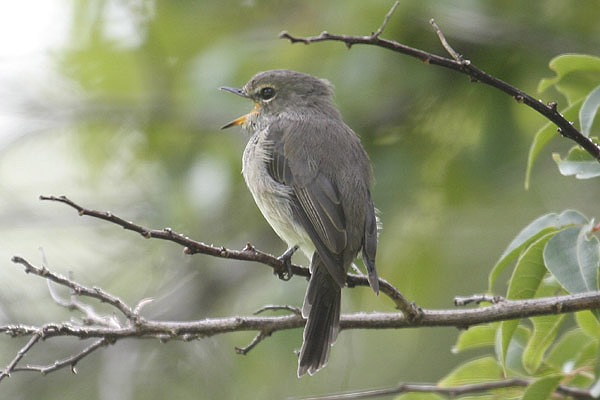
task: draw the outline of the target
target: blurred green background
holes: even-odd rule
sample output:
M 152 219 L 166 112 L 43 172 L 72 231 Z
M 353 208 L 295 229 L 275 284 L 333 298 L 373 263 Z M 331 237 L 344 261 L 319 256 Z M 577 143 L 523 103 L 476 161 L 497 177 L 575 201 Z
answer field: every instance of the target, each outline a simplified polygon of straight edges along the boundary
M 356 46 L 349 50 L 339 43 L 295 44 L 277 38 L 282 29 L 297 35 L 313 35 L 325 31 L 364 35 L 376 30 L 393 2 L 352 0 L 317 1 L 267 0 L 212 1 L 168 0 L 27 0 L 0 5 L 0 323 L 38 324 L 78 317 L 53 303 L 43 280 L 26 274 L 9 260 L 16 254 L 40 265 L 42 247 L 51 268 L 90 286 L 100 286 L 133 305 L 147 296 L 156 299 L 142 311 L 146 318 L 185 320 L 248 314 L 266 304 L 302 305 L 306 280 L 279 281 L 266 266 L 198 255 L 186 256 L 175 244 L 146 239 L 101 221 L 79 216 L 69 207 L 37 200 L 40 194 L 65 194 L 82 205 L 115 214 L 153 228 L 170 227 L 197 240 L 240 249 L 249 241 L 261 250 L 279 254 L 286 248 L 264 221 L 245 186 L 240 172 L 242 153 L 247 137 L 235 129 L 220 131 L 218 127 L 250 110 L 248 102 L 216 89 L 222 85 L 241 86 L 257 71 L 275 68 L 298 69 L 330 80 L 335 86 L 337 103 L 347 123 L 360 135 L 372 161 L 377 182 L 373 195 L 383 223 L 377 258 L 379 273 L 422 307 L 452 308 L 452 297 L 485 291 L 489 269 L 521 227 L 541 214 L 575 207 L 591 218 L 598 212 L 599 187 L 560 176 L 550 158 L 551 150 L 565 150 L 572 144 L 557 138 L 534 168 L 532 189 L 522 189 L 528 145 L 544 118 L 495 89 L 469 82 L 468 77 L 375 47 Z M 301 346 L 301 329 L 276 333 L 245 356 L 235 355 L 234 346 L 244 346 L 252 340 L 254 332 L 223 335 L 189 343 L 123 340 L 80 361 L 77 376 L 65 369 L 44 377 L 34 373 L 18 372 L 0 384 L 0 397 L 15 399 L 177 399 L 279 398 L 389 386 L 404 381 L 436 381 L 470 355 L 452 355 L 457 329 L 429 329 L 341 332 L 327 368 L 313 377 L 297 378 L 295 350 Z M 402 0 L 383 36 L 422 49 L 446 55 L 427 20 L 434 17 L 455 49 L 481 68 L 543 100 L 567 105 L 557 92 L 535 93 L 539 79 L 553 75 L 546 65 L 556 55 L 569 52 L 596 54 L 600 45 L 600 9 L 597 1 L 428 1 Z M 66 338 L 38 344 L 26 357 L 24 363 L 50 363 L 84 347 L 87 343 Z M 343 291 L 343 311 L 393 311 L 393 304 L 384 296 L 375 297 L 367 287 Z M 8 363 L 27 339 L 0 339 L 0 369 Z M 301 255 L 293 261 L 306 264 Z

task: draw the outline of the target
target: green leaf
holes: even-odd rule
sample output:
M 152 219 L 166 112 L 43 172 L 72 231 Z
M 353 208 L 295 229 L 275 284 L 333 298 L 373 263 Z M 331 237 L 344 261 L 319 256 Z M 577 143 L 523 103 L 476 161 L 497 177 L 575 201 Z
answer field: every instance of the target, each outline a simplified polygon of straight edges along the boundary
M 572 378 L 569 383 L 570 386 L 577 387 L 588 387 L 594 384 L 595 378 L 599 376 L 598 365 L 598 358 L 600 354 L 598 352 L 598 341 L 591 339 L 585 335 L 584 341 L 585 345 L 575 354 L 571 354 L 570 360 L 563 364 L 563 372 L 570 375 Z M 578 371 L 588 371 L 591 373 L 574 373 Z
M 500 344 L 500 348 L 497 348 L 500 361 L 505 369 L 507 368 L 507 360 L 508 350 L 517 328 L 519 325 L 520 320 L 510 320 L 506 321 L 502 321 L 500 325 L 499 334 L 500 340 L 496 340 L 496 345 Z
M 507 299 L 520 299 L 533 298 L 539 287 L 543 278 L 547 271 L 544 262 L 543 256 L 546 245 L 558 232 L 550 232 L 533 242 L 522 254 L 519 258 L 508 284 Z
M 556 125 L 552 122 L 548 122 L 541 128 L 537 131 L 535 135 L 529 150 L 528 158 L 525 177 L 525 189 L 529 189 L 532 168 L 534 163 L 544 146 L 548 144 L 550 140 L 558 134 Z M 583 97 L 561 111 L 561 112 L 567 120 L 575 120 L 580 105 L 583 101 Z
M 599 398 L 600 396 L 600 380 L 599 378 L 590 388 L 590 394 L 592 398 Z
M 569 151 L 569 152 L 565 158 L 565 160 L 572 161 L 586 161 L 595 160 L 589 153 L 579 146 L 573 146 Z M 594 141 L 595 143 L 595 137 L 594 139 L 593 137 Z
M 443 387 L 448 387 L 476 383 L 495 381 L 502 377 L 502 371 L 495 358 L 489 356 L 476 359 L 467 362 L 453 369 L 448 375 L 438 382 L 438 386 Z
M 582 350 L 578 353 L 576 358 L 574 368 L 592 367 L 596 367 L 595 372 L 597 377 L 598 371 L 598 343 L 596 340 L 592 340 L 592 341 L 582 348 Z
M 538 370 L 542 362 L 544 354 L 553 342 L 558 333 L 558 330 L 564 321 L 566 314 L 559 315 L 549 315 L 529 318 L 533 324 L 533 333 L 527 345 L 523 354 L 523 366 L 528 373 L 533 374 Z
M 583 103 L 581 108 L 579 112 L 579 119 L 581 127 L 582 134 L 589 137 L 591 127 L 599 107 L 600 107 L 600 86 L 598 86 L 589 94 Z
M 564 289 L 571 293 L 578 293 L 590 291 L 594 291 L 598 289 L 598 267 L 600 263 L 600 245 L 598 239 L 592 235 L 587 235 L 590 230 L 589 224 L 582 227 L 575 226 L 566 228 L 559 232 L 550 239 L 547 244 L 543 255 L 545 263 L 548 269 L 556 278 Z
M 600 324 L 591 311 L 587 310 L 583 311 L 575 312 L 575 317 L 576 321 L 579 326 L 585 333 L 591 337 L 596 339 L 600 338 Z
M 510 279 L 507 294 L 507 299 L 519 299 L 532 298 L 535 294 L 546 272 L 543 256 L 544 249 L 549 240 L 557 233 L 551 232 L 538 239 L 525 250 L 519 259 Z M 505 367 L 506 365 L 506 357 L 511 339 L 520 320 L 512 320 L 501 322 L 501 346 L 500 359 Z
M 522 365 L 522 358 L 524 349 L 530 337 L 530 330 L 522 325 L 518 325 L 518 320 L 513 320 L 509 321 L 503 321 L 501 324 L 501 329 L 498 329 L 495 346 L 495 350 L 497 357 L 501 360 L 505 375 L 508 375 L 508 371 L 514 371 L 520 374 L 524 374 L 526 373 Z M 505 350 L 503 350 L 503 338 L 504 340 L 502 325 L 512 324 L 517 325 L 513 330 Z
M 523 396 L 523 400 L 538 400 L 551 399 L 553 393 L 556 389 L 560 382 L 563 377 L 560 375 L 550 375 L 538 379 L 528 386 Z
M 589 55 L 581 54 L 565 54 L 554 58 L 549 62 L 549 67 L 556 72 L 556 76 L 552 78 L 546 78 L 541 80 L 538 86 L 538 91 L 542 92 L 551 86 L 554 86 L 567 97 L 567 101 L 572 104 L 574 100 L 584 96 L 589 92 L 589 87 L 595 87 L 600 81 L 600 58 Z
M 526 226 L 511 242 L 493 268 L 489 277 L 489 291 L 491 292 L 496 279 L 509 263 L 518 257 L 522 250 L 540 237 L 555 230 L 571 224 L 583 224 L 588 222 L 586 217 L 574 210 L 567 210 L 559 214 L 553 213 L 547 214 L 536 219 Z
M 485 325 L 481 325 L 471 327 L 460 334 L 455 345 L 452 349 L 452 353 L 458 353 L 466 350 L 483 347 L 493 346 L 495 341 L 496 331 L 498 327 L 498 324 L 489 324 Z
M 593 398 L 600 398 L 600 378 L 598 378 L 600 375 L 600 361 L 599 363 L 600 355 L 600 346 L 596 346 L 596 355 L 594 359 L 595 362 L 594 369 L 595 376 L 597 379 L 590 388 L 590 392 Z
M 593 341 L 582 329 L 574 329 L 564 333 L 561 337 L 553 346 L 545 360 L 546 363 L 558 371 L 567 372 L 575 366 L 575 362 L 579 357 L 580 353 Z
M 562 160 L 558 153 L 553 153 L 552 157 L 559 169 L 559 172 L 564 176 L 570 176 L 574 175 L 578 179 L 588 179 L 600 176 L 600 163 L 592 157 L 584 150 L 577 146 L 572 148 L 566 158 Z

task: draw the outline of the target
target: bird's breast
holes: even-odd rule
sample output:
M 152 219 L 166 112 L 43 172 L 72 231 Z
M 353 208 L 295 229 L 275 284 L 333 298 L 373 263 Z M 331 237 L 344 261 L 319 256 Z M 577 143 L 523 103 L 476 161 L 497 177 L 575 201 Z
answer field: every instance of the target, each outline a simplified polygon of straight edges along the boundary
M 267 169 L 272 143 L 266 139 L 266 130 L 254 132 L 244 151 L 242 163 L 242 173 L 249 189 L 257 205 L 264 217 L 280 238 L 290 246 L 298 245 L 309 258 L 314 251 L 314 245 L 304 230 L 294 216 L 292 199 L 294 195 L 292 187 L 279 183 L 272 178 Z

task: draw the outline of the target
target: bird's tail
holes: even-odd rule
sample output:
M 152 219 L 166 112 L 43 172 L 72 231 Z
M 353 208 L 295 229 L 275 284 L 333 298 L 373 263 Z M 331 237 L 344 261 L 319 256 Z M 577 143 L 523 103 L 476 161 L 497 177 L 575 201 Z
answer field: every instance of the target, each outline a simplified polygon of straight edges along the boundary
M 325 366 L 328 360 L 331 346 L 335 341 L 339 331 L 341 288 L 331 276 L 319 255 L 315 252 L 311 264 L 312 273 L 304 301 L 302 313 L 307 320 L 304 330 L 302 347 L 300 352 L 298 370 L 298 377 L 302 376 L 307 372 L 312 375 Z

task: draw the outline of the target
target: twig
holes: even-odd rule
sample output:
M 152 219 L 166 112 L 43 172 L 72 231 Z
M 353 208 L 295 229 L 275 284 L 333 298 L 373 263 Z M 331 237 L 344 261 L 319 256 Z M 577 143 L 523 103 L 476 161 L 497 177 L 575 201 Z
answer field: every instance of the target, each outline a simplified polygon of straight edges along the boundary
M 383 31 L 387 25 L 392 15 L 399 4 L 399 0 L 397 0 L 385 16 L 384 20 L 379 28 L 371 35 L 374 37 L 379 37 L 383 32 Z
M 283 310 L 288 311 L 296 315 L 301 317 L 302 315 L 301 309 L 297 307 L 286 305 L 265 305 L 253 313 L 254 315 L 258 315 L 266 311 L 279 311 Z
M 154 298 L 144 298 L 138 302 L 133 311 L 136 315 L 140 313 L 142 308 L 151 303 L 154 301 Z
M 63 368 L 69 366 L 73 374 L 77 374 L 76 365 L 79 361 L 101 347 L 102 347 L 111 343 L 108 339 L 104 338 L 98 340 L 78 353 L 61 360 L 58 360 L 51 364 L 47 365 L 26 365 L 22 367 L 15 367 L 12 371 L 32 371 L 41 373 L 43 375 L 50 373 Z
M 525 104 L 539 113 L 558 126 L 558 132 L 565 137 L 574 141 L 600 162 L 600 147 L 580 132 L 558 112 L 555 102 L 545 104 L 517 88 L 491 75 L 476 67 L 468 60 L 459 59 L 459 60 L 443 57 L 390 40 L 381 38 L 377 35 L 359 36 L 340 34 L 331 34 L 325 31 L 318 36 L 302 37 L 293 36 L 286 31 L 280 33 L 280 38 L 288 39 L 292 43 L 301 43 L 308 44 L 325 41 L 341 41 L 349 48 L 356 44 L 372 45 L 381 47 L 416 58 L 427 64 L 437 65 L 446 68 L 468 75 L 473 82 L 481 82 L 496 88 L 512 96 L 517 102 Z M 444 37 L 439 30 L 440 39 Z M 394 11 L 395 5 L 389 14 Z M 448 45 L 447 50 L 452 48 Z
M 76 310 L 84 314 L 83 322 L 87 325 L 98 325 L 110 327 L 120 327 L 121 325 L 115 316 L 103 316 L 96 313 L 93 307 L 80 301 L 74 292 L 72 292 L 70 300 L 66 300 L 61 297 L 54 288 L 50 279 L 46 280 L 49 292 L 52 298 L 57 304 L 70 310 Z
M 19 362 L 25 355 L 39 340 L 43 336 L 36 332 L 32 336 L 25 346 L 20 349 L 15 357 L 0 374 L 0 381 L 6 377 L 10 376 L 11 372 L 15 371 L 16 366 Z
M 464 61 L 463 57 L 454 50 L 447 41 L 444 34 L 443 33 L 433 18 L 429 21 L 433 27 L 439 39 L 443 46 L 455 61 L 463 63 L 462 62 Z
M 111 305 L 117 309 L 127 317 L 130 321 L 135 323 L 139 320 L 139 316 L 133 312 L 133 310 L 118 298 L 107 293 L 100 288 L 95 287 L 91 288 L 84 286 L 56 273 L 52 272 L 43 266 L 41 267 L 37 267 L 20 257 L 16 256 L 12 258 L 12 262 L 24 265 L 26 273 L 31 273 L 50 280 L 54 282 L 67 287 L 73 290 L 75 294 L 94 298 Z
M 254 261 L 272 267 L 275 274 L 285 271 L 287 267 L 284 262 L 274 256 L 256 249 L 249 243 L 241 250 L 233 250 L 222 247 L 211 246 L 191 239 L 168 228 L 161 230 L 151 229 L 126 220 L 109 212 L 105 212 L 88 209 L 74 202 L 65 196 L 40 196 L 40 200 L 48 200 L 65 204 L 77 210 L 79 214 L 94 217 L 120 226 L 125 229 L 139 233 L 146 238 L 155 238 L 170 241 L 183 246 L 186 254 L 194 254 L 199 253 L 217 257 L 248 261 Z M 380 291 L 387 296 L 395 303 L 396 307 L 412 319 L 418 319 L 420 314 L 419 308 L 408 300 L 400 291 L 387 281 L 379 278 Z M 369 286 L 368 280 L 365 276 L 354 274 L 347 274 L 347 287 L 362 286 Z M 292 264 L 293 275 L 309 277 L 310 273 L 308 268 Z
M 259 331 L 259 332 L 251 342 L 251 343 L 244 347 L 241 347 L 235 346 L 235 350 L 237 354 L 245 355 L 257 345 L 267 337 L 271 335 L 271 332 L 263 331 Z
M 490 391 L 496 389 L 515 387 L 526 387 L 533 383 L 534 379 L 516 378 L 473 384 L 468 384 L 449 387 L 441 387 L 435 384 L 429 383 L 404 383 L 394 387 L 346 393 L 304 398 L 301 400 L 343 400 L 373 398 L 388 395 L 407 393 L 433 393 L 445 395 L 452 397 L 463 395 Z M 564 385 L 559 385 L 555 391 L 558 394 L 571 396 L 580 399 L 592 399 L 591 391 Z
M 471 303 L 479 304 L 483 302 L 486 302 L 494 304 L 504 301 L 504 298 L 500 296 L 493 296 L 482 294 L 477 294 L 470 296 L 466 297 L 456 296 L 454 299 L 454 304 L 457 306 L 463 306 L 467 305 Z

